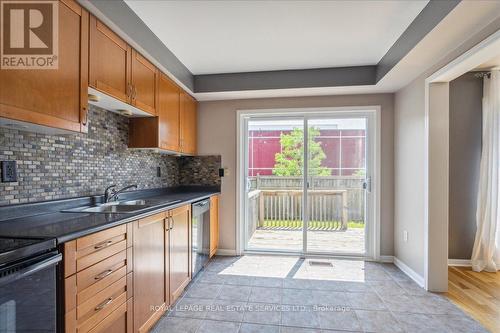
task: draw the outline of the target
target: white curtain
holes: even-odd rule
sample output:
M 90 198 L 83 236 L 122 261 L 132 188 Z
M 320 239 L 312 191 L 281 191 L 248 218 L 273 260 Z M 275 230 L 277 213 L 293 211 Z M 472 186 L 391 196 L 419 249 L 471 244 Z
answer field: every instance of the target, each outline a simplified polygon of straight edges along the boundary
M 477 228 L 472 257 L 472 267 L 474 271 L 484 271 L 495 272 L 500 269 L 500 70 L 493 70 L 489 78 L 484 78 L 483 94 L 482 149 L 476 219 L 477 224 Z

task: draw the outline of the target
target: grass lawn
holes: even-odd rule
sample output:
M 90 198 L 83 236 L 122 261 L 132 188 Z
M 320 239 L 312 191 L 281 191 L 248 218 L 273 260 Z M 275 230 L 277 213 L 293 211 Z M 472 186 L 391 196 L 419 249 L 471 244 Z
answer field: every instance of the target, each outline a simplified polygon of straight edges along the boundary
M 303 222 L 299 220 L 265 220 L 263 227 L 270 228 L 298 229 L 302 229 Z M 335 229 L 340 225 L 340 221 L 309 221 L 309 229 Z M 364 222 L 356 221 L 348 221 L 348 228 L 352 228 L 361 229 L 365 226 Z

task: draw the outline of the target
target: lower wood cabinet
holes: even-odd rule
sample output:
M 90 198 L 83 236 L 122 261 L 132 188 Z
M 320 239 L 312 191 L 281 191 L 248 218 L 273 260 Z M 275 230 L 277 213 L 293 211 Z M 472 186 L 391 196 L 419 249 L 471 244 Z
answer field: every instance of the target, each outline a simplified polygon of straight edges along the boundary
M 64 244 L 63 252 L 65 332 L 72 333 L 133 333 L 148 332 L 168 308 L 182 293 L 192 279 L 191 236 L 191 204 L 168 210 L 125 224 L 82 237 Z M 218 207 L 218 197 L 211 197 L 213 207 Z
M 167 213 L 163 212 L 134 222 L 134 239 L 133 244 L 134 268 L 133 272 L 134 282 L 134 332 L 147 332 L 161 316 L 166 309 L 165 304 L 165 237 L 164 233 L 166 214 Z
M 132 332 L 133 295 L 132 256 L 132 224 L 115 227 L 65 243 L 63 248 L 64 264 L 64 312 L 65 332 L 77 333 L 98 332 Z
M 170 211 L 169 221 L 170 237 L 170 303 L 173 304 L 191 280 L 191 208 L 189 204 L 188 206 L 183 206 Z

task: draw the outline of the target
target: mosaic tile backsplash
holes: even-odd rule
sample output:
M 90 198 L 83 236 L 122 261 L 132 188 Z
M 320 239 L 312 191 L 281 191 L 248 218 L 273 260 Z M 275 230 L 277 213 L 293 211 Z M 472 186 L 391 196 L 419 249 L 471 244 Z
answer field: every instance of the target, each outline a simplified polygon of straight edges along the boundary
M 188 183 L 180 183 L 179 165 L 187 163 L 183 159 L 195 161 L 197 157 L 179 157 L 161 154 L 146 150 L 127 149 L 128 135 L 128 118 L 91 106 L 89 112 L 89 134 L 51 135 L 28 132 L 12 129 L 0 128 L 0 160 L 17 160 L 18 181 L 14 183 L 0 183 L 0 205 L 24 203 L 91 195 L 102 194 L 105 187 L 112 184 L 123 186 L 130 184 L 137 184 L 139 189 L 154 188 L 182 185 L 199 185 L 184 177 Z M 211 178 L 207 185 L 216 185 L 220 180 Z M 197 170 L 183 170 L 188 173 L 199 174 Z M 157 176 L 157 167 L 161 169 L 161 177 Z M 190 164 L 199 166 L 203 164 Z
M 219 169 L 221 166 L 221 156 L 198 156 L 194 157 L 181 157 L 179 160 L 179 184 L 192 184 L 210 186 L 221 186 L 221 179 L 219 176 Z

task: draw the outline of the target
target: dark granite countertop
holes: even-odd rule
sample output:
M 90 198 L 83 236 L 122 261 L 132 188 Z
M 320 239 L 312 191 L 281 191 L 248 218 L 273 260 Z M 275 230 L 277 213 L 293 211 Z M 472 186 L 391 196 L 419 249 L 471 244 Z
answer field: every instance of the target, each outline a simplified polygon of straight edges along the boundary
M 124 194 L 123 199 L 150 199 L 170 201 L 175 200 L 182 200 L 172 204 L 154 206 L 149 209 L 134 213 L 119 214 L 115 213 L 76 213 L 60 212 L 63 209 L 87 205 L 97 197 L 89 197 L 31 204 L 0 207 L 0 236 L 9 237 L 22 237 L 55 238 L 59 244 L 99 231 L 138 219 L 166 209 L 170 209 L 201 200 L 221 192 L 218 188 L 204 187 L 180 187 L 178 188 L 170 188 L 129 192 Z

